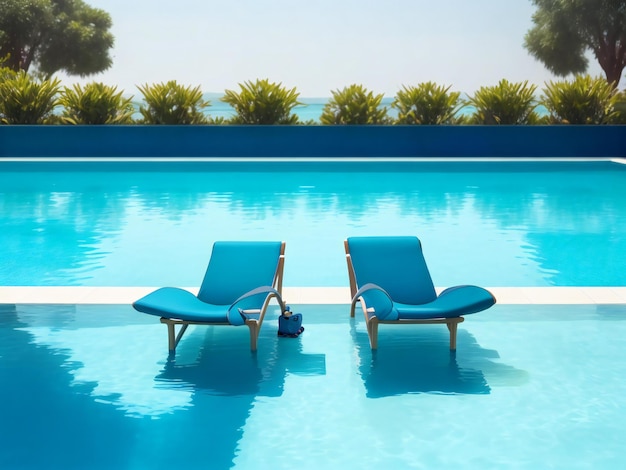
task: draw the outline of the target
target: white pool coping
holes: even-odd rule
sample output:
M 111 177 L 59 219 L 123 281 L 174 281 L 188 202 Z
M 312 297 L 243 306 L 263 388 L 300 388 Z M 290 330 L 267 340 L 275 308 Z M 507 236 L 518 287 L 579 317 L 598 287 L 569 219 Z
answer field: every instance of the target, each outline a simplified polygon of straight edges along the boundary
M 43 286 L 39 287 L 23 286 L 0 286 L 0 304 L 129 304 L 152 291 L 158 287 L 98 287 L 76 286 Z M 495 296 L 498 304 L 626 304 L 626 287 L 487 287 Z M 350 304 L 350 289 L 345 287 L 283 287 L 284 300 L 290 304 Z M 190 287 L 186 290 L 197 293 L 198 288 Z
M 337 162 L 457 162 L 587 162 L 608 161 L 621 164 L 626 164 L 626 157 L 500 157 L 370 157 L 365 158 L 355 157 L 303 157 L 299 158 L 279 157 L 4 157 L 0 159 L 0 163 L 36 162 L 87 163 L 135 163 L 139 162 L 148 163 L 152 162 L 173 163 L 192 163 L 203 162 L 207 163 L 246 162 L 268 163 L 279 162 L 285 163 L 312 162 L 320 162 L 324 163 Z

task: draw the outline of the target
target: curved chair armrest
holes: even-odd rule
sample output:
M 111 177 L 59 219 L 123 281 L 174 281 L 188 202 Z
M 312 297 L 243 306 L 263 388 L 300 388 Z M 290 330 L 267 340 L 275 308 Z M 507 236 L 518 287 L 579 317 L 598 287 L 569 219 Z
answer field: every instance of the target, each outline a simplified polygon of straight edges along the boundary
M 262 286 L 251 290 L 245 293 L 238 298 L 232 303 L 228 309 L 228 315 L 230 320 L 230 315 L 231 311 L 237 304 L 245 299 L 258 295 L 263 294 L 270 294 L 276 297 L 281 309 L 281 312 L 285 312 L 286 306 L 282 297 L 278 291 L 274 288 L 270 286 Z M 243 309 L 238 309 L 238 312 L 241 316 L 244 322 L 248 319 L 248 316 L 244 313 Z
M 365 313 L 368 318 L 375 315 L 382 320 L 387 319 L 394 310 L 393 306 L 394 303 L 388 292 L 381 287 L 373 283 L 367 283 L 360 288 L 355 294 L 352 300 L 351 307 L 351 316 L 354 316 L 354 309 L 359 298 L 363 299 Z

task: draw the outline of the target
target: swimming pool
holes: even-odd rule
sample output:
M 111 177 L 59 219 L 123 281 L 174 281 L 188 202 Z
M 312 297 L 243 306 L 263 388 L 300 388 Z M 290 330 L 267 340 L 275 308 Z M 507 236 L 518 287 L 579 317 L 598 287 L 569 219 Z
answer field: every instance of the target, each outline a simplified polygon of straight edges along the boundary
M 276 337 L 277 310 L 273 307 L 261 330 L 258 354 L 249 354 L 249 333 L 241 328 L 191 327 L 172 358 L 168 356 L 165 328 L 155 318 L 135 312 L 129 305 L 47 304 L 31 300 L 0 305 L 0 469 L 284 469 L 406 468 L 469 469 L 501 468 L 610 469 L 622 466 L 626 416 L 626 398 L 623 392 L 626 365 L 619 359 L 626 329 L 626 303 L 575 305 L 500 305 L 468 319 L 459 329 L 457 354 L 449 354 L 447 329 L 434 325 L 380 328 L 380 350 L 372 355 L 362 317 L 350 321 L 348 305 L 292 305 L 304 315 L 305 333 L 295 340 Z M 420 235 L 436 284 L 467 283 L 510 286 L 624 286 L 625 166 L 610 162 L 489 162 L 253 163 L 242 166 L 223 162 L 171 163 L 0 163 L 0 184 L 0 285 L 87 286 L 197 285 L 203 273 L 212 241 L 220 238 L 287 240 L 286 286 L 347 286 L 342 240 L 350 235 L 403 234 Z
M 460 162 L 406 161 L 328 162 L 185 162 L 4 162 L 0 166 L 0 285 L 156 286 L 163 285 L 197 286 L 202 277 L 213 241 L 223 239 L 271 239 L 287 241 L 285 286 L 347 286 L 342 240 L 351 235 L 419 235 L 436 284 L 441 286 L 464 283 L 492 286 L 626 286 L 626 271 L 620 261 L 626 259 L 626 165 L 608 161 L 518 161 Z

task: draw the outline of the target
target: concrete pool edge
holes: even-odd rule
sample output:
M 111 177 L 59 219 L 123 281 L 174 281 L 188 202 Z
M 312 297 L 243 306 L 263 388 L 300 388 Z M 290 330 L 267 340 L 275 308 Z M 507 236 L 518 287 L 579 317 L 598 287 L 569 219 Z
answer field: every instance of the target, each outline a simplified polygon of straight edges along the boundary
M 129 304 L 157 288 L 155 287 L 48 286 L 0 286 L 0 304 Z M 626 304 L 626 287 L 558 286 L 554 287 L 488 287 L 500 304 L 521 305 L 527 304 L 550 305 Z M 284 287 L 283 291 L 285 299 L 289 304 L 317 305 L 350 304 L 350 293 L 348 287 Z M 197 292 L 197 288 L 185 287 L 192 292 Z

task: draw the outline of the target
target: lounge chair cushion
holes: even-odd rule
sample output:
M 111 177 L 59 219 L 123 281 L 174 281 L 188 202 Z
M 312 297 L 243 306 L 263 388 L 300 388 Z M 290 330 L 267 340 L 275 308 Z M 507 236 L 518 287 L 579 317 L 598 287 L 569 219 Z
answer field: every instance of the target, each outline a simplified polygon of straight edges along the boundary
M 241 295 L 258 287 L 272 284 L 281 250 L 281 242 L 260 241 L 256 242 L 238 242 L 221 241 L 215 242 L 207 270 L 197 297 L 206 303 L 229 306 Z
M 354 267 L 357 285 L 362 286 L 371 283 L 382 286 L 392 299 L 396 302 L 411 304 L 423 304 L 433 301 L 437 298 L 436 292 L 428 269 L 422 253 L 421 243 L 417 237 L 396 236 L 398 237 L 354 237 L 348 238 L 351 259 Z
M 372 310 L 367 313 L 369 318 L 375 315 L 379 320 L 388 321 L 446 318 L 452 318 L 474 313 L 484 310 L 494 305 L 495 299 L 491 293 L 482 287 L 467 285 L 455 286 L 444 290 L 434 301 L 422 304 L 409 304 L 393 301 L 387 291 L 379 286 L 370 283 L 365 285 L 357 292 L 356 297 L 362 296 L 367 306 Z
M 495 299 L 491 293 L 485 289 L 481 287 L 469 285 L 462 285 L 449 288 L 441 292 L 438 298 L 432 302 L 421 305 L 416 305 L 404 304 L 395 302 L 393 308 L 396 311 L 397 319 L 420 319 L 443 318 L 452 318 L 479 312 L 488 308 L 494 305 Z
M 260 310 L 269 293 L 276 295 L 279 303 L 283 303 L 279 293 L 270 286 L 256 288 L 243 295 L 230 305 L 215 305 L 204 302 L 187 290 L 173 287 L 166 287 L 158 289 L 133 303 L 133 307 L 140 312 L 162 317 L 187 321 L 229 324 L 239 326 L 245 324 L 245 317 L 252 314 L 243 314 L 239 311 Z
M 217 323 L 230 323 L 229 316 L 229 306 L 209 304 L 198 299 L 193 293 L 179 288 L 169 287 L 164 287 L 153 292 L 134 302 L 133 307 L 137 310 L 141 312 L 162 317 L 177 319 L 188 321 L 195 321 Z M 240 324 L 244 322 L 238 312 L 234 311 L 239 319 L 235 318 L 235 321 Z

